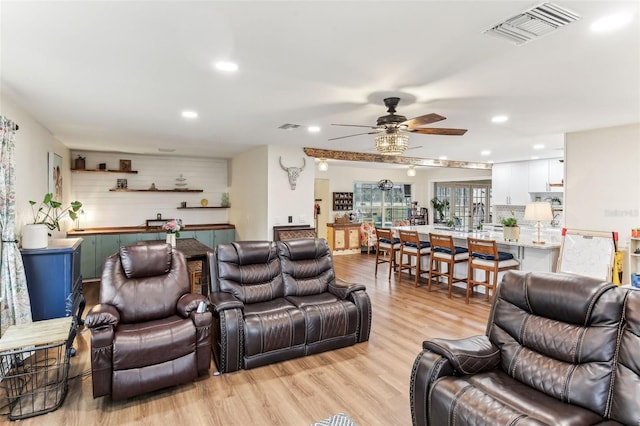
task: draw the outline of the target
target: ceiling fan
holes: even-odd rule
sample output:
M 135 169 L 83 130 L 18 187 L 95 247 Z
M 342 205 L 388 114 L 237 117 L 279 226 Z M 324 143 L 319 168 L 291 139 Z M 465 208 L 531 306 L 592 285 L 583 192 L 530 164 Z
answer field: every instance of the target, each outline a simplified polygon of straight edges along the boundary
M 467 130 L 463 129 L 441 128 L 433 128 L 419 127 L 446 119 L 446 118 L 434 113 L 424 115 L 409 119 L 401 115 L 396 115 L 396 108 L 400 100 L 398 97 L 390 97 L 383 100 L 389 114 L 379 117 L 375 126 L 356 125 L 344 124 L 331 124 L 336 126 L 359 127 L 374 129 L 373 131 L 328 139 L 335 140 L 367 134 L 376 134 L 376 150 L 382 154 L 391 155 L 401 155 L 408 147 L 408 133 L 413 133 L 439 135 L 464 135 Z

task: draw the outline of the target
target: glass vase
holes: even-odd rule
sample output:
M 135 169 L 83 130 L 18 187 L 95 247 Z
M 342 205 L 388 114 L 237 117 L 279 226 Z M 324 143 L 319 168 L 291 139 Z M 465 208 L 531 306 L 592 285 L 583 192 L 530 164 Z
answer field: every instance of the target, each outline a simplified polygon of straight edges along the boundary
M 176 246 L 176 235 L 173 233 L 167 233 L 166 239 L 166 243 L 171 245 L 171 246 L 175 248 Z

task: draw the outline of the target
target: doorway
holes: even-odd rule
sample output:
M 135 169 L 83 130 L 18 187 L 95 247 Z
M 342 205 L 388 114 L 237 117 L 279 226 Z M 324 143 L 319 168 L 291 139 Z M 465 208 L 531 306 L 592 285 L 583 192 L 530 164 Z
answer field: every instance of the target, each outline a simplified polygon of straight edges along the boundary
M 314 224 L 318 238 L 322 238 L 327 239 L 327 224 L 330 219 L 330 213 L 331 205 L 330 200 L 331 196 L 330 189 L 330 183 L 329 179 L 315 179 L 314 186 L 314 197 L 315 203 Z

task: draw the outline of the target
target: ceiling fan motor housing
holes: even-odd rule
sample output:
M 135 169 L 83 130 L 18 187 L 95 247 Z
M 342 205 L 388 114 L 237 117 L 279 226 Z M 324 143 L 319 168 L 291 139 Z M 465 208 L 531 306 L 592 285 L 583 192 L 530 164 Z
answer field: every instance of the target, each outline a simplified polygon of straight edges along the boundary
M 397 106 L 401 98 L 395 97 L 384 98 L 384 103 L 387 108 L 388 115 L 378 117 L 377 122 L 377 126 L 386 126 L 390 124 L 396 125 L 403 122 L 408 120 L 405 116 L 395 114 Z

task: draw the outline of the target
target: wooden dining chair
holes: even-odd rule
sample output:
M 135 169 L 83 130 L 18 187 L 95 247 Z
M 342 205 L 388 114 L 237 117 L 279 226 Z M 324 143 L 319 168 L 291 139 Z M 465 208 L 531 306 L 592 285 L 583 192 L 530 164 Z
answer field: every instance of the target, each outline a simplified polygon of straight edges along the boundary
M 467 248 L 454 245 L 453 238 L 449 235 L 431 233 L 429 234 L 431 249 L 428 290 L 430 291 L 434 277 L 439 283 L 441 277 L 446 279 L 448 286 L 448 297 L 451 298 L 453 284 L 456 282 L 466 282 L 468 277 L 460 278 L 454 277 L 454 270 L 455 264 L 466 262 L 468 261 L 469 255 Z M 443 265 L 446 265 L 446 271 L 443 271 Z
M 415 270 L 415 286 L 418 287 L 419 283 L 418 283 L 420 275 L 427 272 L 421 269 L 422 257 L 428 257 L 431 251 L 429 242 L 421 241 L 417 231 L 403 230 L 397 230 L 400 241 L 399 262 L 397 266 L 398 270 L 398 280 L 401 280 L 401 274 L 403 269 L 408 269 L 411 276 L 411 270 Z M 407 261 L 403 261 L 406 255 Z M 415 258 L 415 264 L 412 262 Z
M 375 276 L 377 276 L 378 266 L 381 263 L 389 263 L 389 271 L 388 278 L 390 281 L 392 270 L 396 270 L 397 256 L 400 250 L 400 239 L 393 236 L 393 231 L 389 228 L 376 228 L 376 234 L 377 238 L 376 245 L 376 257 Z
M 470 259 L 469 257 L 468 274 L 466 296 L 466 302 L 469 303 L 470 299 L 470 294 L 474 291 L 476 286 L 485 286 L 485 299 L 489 301 L 489 293 L 491 289 L 491 301 L 497 288 L 498 273 L 506 270 L 519 269 L 520 265 L 519 261 L 515 259 L 511 253 L 503 252 L 498 252 L 496 241 L 473 238 L 469 237 L 467 240 Z M 475 270 L 480 270 L 484 272 L 484 280 L 475 280 Z M 491 273 L 493 275 L 491 280 Z

